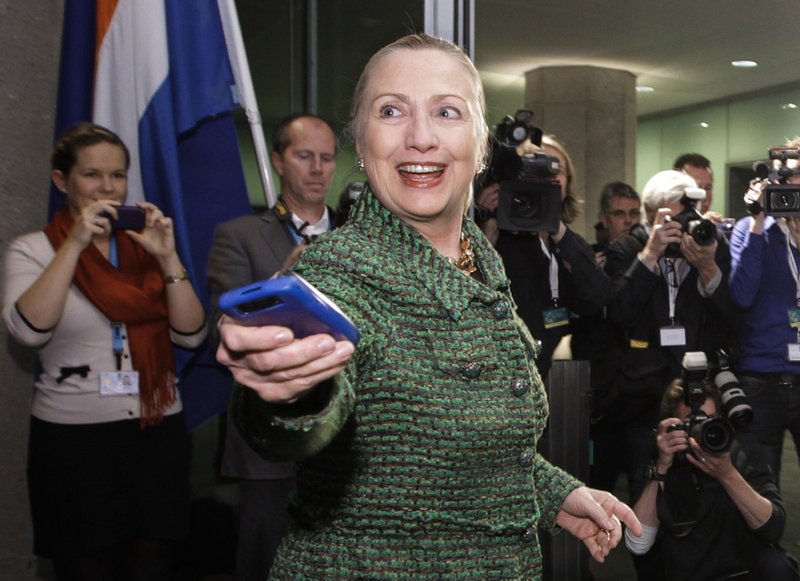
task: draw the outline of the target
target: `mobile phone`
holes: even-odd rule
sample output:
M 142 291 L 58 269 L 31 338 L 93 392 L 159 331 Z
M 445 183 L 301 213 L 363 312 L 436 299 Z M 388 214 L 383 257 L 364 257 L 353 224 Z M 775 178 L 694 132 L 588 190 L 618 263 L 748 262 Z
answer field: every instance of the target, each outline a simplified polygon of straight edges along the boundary
M 100 215 L 109 219 L 112 229 L 117 230 L 134 230 L 138 231 L 144 229 L 145 223 L 145 210 L 137 206 L 117 206 L 116 209 L 118 218 L 114 218 L 110 213 L 106 212 L 101 213 Z
M 295 273 L 261 281 L 226 292 L 219 299 L 220 310 L 244 326 L 260 326 L 273 325 L 289 327 L 297 339 L 316 334 L 329 334 L 337 340 L 348 340 L 356 344 L 360 336 L 359 331 L 351 320 L 327 297 L 312 285 Z

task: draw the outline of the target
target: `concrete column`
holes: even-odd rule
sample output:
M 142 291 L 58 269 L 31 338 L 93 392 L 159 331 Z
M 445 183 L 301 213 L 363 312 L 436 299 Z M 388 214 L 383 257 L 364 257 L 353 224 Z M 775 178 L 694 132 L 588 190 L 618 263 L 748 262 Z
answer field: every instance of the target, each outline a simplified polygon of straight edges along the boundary
M 603 186 L 610 181 L 621 180 L 633 185 L 635 181 L 635 137 L 636 133 L 635 76 L 627 71 L 586 66 L 556 66 L 539 68 L 526 72 L 525 107 L 534 111 L 534 124 L 551 134 L 565 146 L 575 166 L 575 191 L 585 202 L 582 213 L 572 225 L 573 229 L 585 237 L 590 243 L 594 241 L 593 226 L 597 220 L 600 194 Z
M 49 188 L 49 155 L 52 148 L 55 104 L 63 3 L 59 0 L 45 0 L 34 3 L 24 0 L 0 0 L 0 103 L 3 109 L 0 118 L 0 196 L 0 256 L 4 257 L 8 242 L 20 234 L 42 228 L 45 223 Z M 34 372 L 35 352 L 18 345 L 9 337 L 4 324 L 0 324 L 0 370 L 3 378 L 0 400 L 0 516 L 0 579 L 20 581 L 49 578 L 40 576 L 33 554 L 25 472 L 30 399 Z

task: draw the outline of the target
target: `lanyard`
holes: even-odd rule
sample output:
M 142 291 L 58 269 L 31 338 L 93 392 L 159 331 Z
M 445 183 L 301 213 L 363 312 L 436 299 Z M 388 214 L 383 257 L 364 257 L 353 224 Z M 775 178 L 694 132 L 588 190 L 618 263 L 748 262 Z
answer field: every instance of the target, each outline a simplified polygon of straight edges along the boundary
M 115 268 L 119 268 L 119 261 L 117 245 L 116 241 L 116 237 L 112 235 L 109 240 L 109 255 L 108 260 Z
M 797 264 L 792 253 L 791 233 L 786 233 L 786 258 L 789 263 L 789 269 L 792 273 L 792 278 L 794 279 L 794 283 L 797 288 L 795 295 L 795 299 L 799 308 L 800 306 L 800 276 L 798 276 L 797 268 Z
M 310 243 L 319 235 L 331 229 L 331 221 L 327 206 L 324 209 L 323 217 L 316 224 L 312 225 L 296 216 L 286 205 L 282 199 L 279 199 L 274 206 L 274 210 L 279 220 L 287 225 L 290 234 L 298 244 L 302 242 Z
M 549 250 L 547 245 L 540 236 L 539 239 L 543 253 L 549 260 L 549 278 L 551 297 L 553 305 L 557 305 L 559 298 L 559 286 L 558 271 L 559 269 L 557 260 Z
M 662 258 L 663 263 L 661 266 L 664 277 L 668 285 L 669 317 L 671 324 L 675 325 L 676 306 L 677 294 L 682 283 L 688 274 L 689 270 L 688 264 L 682 259 L 666 258 Z
M 123 334 L 122 335 L 123 324 L 111 322 L 112 336 L 112 348 L 115 359 L 117 372 L 121 370 L 122 362 L 122 356 L 124 351 Z M 119 268 L 119 261 L 118 250 L 115 236 L 111 235 L 109 242 L 109 261 L 115 268 Z
M 122 331 L 123 325 L 120 323 L 111 323 L 112 335 L 112 348 L 115 359 L 117 371 L 121 370 L 123 350 L 123 340 Z

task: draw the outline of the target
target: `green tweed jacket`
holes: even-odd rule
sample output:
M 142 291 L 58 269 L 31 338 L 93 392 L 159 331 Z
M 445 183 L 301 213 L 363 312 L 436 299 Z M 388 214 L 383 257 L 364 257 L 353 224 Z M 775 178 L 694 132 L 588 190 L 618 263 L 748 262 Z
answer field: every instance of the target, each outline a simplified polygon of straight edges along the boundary
M 547 421 L 547 402 L 540 377 L 534 365 L 531 336 L 517 315 L 498 255 L 474 224 L 466 219 L 463 227 L 472 242 L 485 284 L 461 273 L 412 228 L 385 209 L 368 190 L 360 198 L 345 226 L 318 239 L 305 253 L 295 270 L 336 302 L 357 324 L 362 336 L 350 365 L 328 386 L 322 386 L 298 404 L 278 405 L 263 403 L 252 390 L 237 386 L 232 406 L 236 424 L 252 446 L 270 459 L 298 459 L 298 490 L 292 504 L 293 524 L 279 551 L 271 577 L 277 579 L 537 579 L 542 571 L 536 528 L 555 529 L 555 515 L 566 495 L 581 483 L 536 454 L 536 444 Z

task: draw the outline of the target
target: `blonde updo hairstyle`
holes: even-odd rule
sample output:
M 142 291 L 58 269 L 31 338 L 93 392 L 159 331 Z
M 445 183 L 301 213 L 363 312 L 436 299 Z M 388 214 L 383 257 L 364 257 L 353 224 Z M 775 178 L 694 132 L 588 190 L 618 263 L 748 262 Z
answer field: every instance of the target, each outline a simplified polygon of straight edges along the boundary
M 479 73 L 470 59 L 459 47 L 449 41 L 424 34 L 411 34 L 401 38 L 382 48 L 371 57 L 364 68 L 354 91 L 351 108 L 351 119 L 348 129 L 357 146 L 361 145 L 367 117 L 369 105 L 366 101 L 366 93 L 374 72 L 387 56 L 405 50 L 438 50 L 450 56 L 461 65 L 469 80 L 472 90 L 467 99 L 467 105 L 473 125 L 473 139 L 478 145 L 476 160 L 476 173 L 484 167 L 488 157 L 489 129 L 486 119 L 486 108 L 484 92 Z M 471 188 L 464 209 L 471 203 Z

